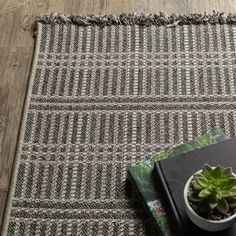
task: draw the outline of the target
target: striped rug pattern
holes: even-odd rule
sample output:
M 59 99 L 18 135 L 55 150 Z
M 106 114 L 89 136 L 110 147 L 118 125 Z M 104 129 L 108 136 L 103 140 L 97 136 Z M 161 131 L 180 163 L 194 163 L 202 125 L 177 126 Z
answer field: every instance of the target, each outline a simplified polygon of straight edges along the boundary
M 49 235 L 114 236 L 145 235 L 146 216 L 137 202 L 137 198 L 126 183 L 127 169 L 135 164 L 150 158 L 160 152 L 188 141 L 212 129 L 220 128 L 230 137 L 234 137 L 236 132 L 236 26 L 232 24 L 196 24 L 170 25 L 117 24 L 104 25 L 94 24 L 82 25 L 66 22 L 38 23 L 34 60 L 21 130 L 11 191 L 5 217 L 3 233 L 10 236 L 21 236 L 25 235 L 36 236 Z

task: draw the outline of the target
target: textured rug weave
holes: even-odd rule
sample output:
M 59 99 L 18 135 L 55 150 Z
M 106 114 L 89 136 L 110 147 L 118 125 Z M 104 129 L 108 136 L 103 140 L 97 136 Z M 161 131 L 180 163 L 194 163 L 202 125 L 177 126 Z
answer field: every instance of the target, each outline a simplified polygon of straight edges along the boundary
M 34 236 L 51 235 L 113 236 L 145 235 L 145 215 L 136 203 L 136 196 L 126 188 L 127 168 L 149 158 L 162 151 L 183 143 L 215 128 L 222 128 L 226 135 L 234 137 L 236 130 L 236 29 L 234 17 L 210 16 L 174 17 L 166 19 L 163 15 L 146 17 L 124 16 L 95 18 L 55 16 L 43 17 L 38 20 L 36 48 L 19 142 L 11 190 L 5 216 L 3 235 L 15 236 L 24 235 Z

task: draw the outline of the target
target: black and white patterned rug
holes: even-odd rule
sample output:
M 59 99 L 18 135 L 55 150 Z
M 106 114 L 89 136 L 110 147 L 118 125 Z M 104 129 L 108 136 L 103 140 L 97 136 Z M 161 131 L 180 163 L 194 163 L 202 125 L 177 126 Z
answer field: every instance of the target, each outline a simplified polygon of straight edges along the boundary
M 128 197 L 124 190 L 128 168 L 162 151 L 183 143 L 215 128 L 222 128 L 228 136 L 235 137 L 236 105 L 236 32 L 235 17 L 218 15 L 205 16 L 197 15 L 167 18 L 162 15 L 141 16 L 131 15 L 95 17 L 66 17 L 62 15 L 54 15 L 39 18 L 34 60 L 22 124 L 11 190 L 5 216 L 3 235 L 16 236 L 62 235 L 111 236 L 145 235 L 144 222 L 141 218 L 141 207 L 134 209 L 136 196 L 132 194 Z

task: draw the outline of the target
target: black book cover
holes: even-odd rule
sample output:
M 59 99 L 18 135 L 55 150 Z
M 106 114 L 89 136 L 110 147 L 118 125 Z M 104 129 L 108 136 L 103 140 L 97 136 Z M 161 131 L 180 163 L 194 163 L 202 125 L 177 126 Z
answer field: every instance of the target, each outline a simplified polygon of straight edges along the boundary
M 232 167 L 234 173 L 236 170 L 236 139 L 231 139 L 199 149 L 172 158 L 159 161 L 155 163 L 155 177 L 160 190 L 162 188 L 162 199 L 166 206 L 167 214 L 171 215 L 173 230 L 177 235 L 206 236 L 214 235 L 215 236 L 236 236 L 236 223 L 230 228 L 224 231 L 218 232 L 209 232 L 202 230 L 193 224 L 189 219 L 185 210 L 183 194 L 185 184 L 192 174 L 201 169 L 206 162 L 211 166 L 216 166 L 220 165 L 224 167 Z

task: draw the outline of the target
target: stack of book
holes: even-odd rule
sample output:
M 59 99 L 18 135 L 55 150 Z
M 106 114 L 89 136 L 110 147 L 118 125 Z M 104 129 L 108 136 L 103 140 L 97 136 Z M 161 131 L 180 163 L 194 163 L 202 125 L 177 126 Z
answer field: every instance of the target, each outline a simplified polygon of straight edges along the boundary
M 128 171 L 128 177 L 132 185 L 135 187 L 137 195 L 141 197 L 145 207 L 152 217 L 155 226 L 158 231 L 156 235 L 168 236 L 185 235 L 213 235 L 229 236 L 236 235 L 236 225 L 224 232 L 212 233 L 201 230 L 192 224 L 188 218 L 184 209 L 183 194 L 184 186 L 190 176 L 195 172 L 201 169 L 206 162 L 212 166 L 222 165 L 227 167 L 230 166 L 236 169 L 236 140 L 228 140 L 221 130 L 217 130 L 203 135 L 186 144 L 184 144 L 162 153 L 149 160 L 132 167 Z

